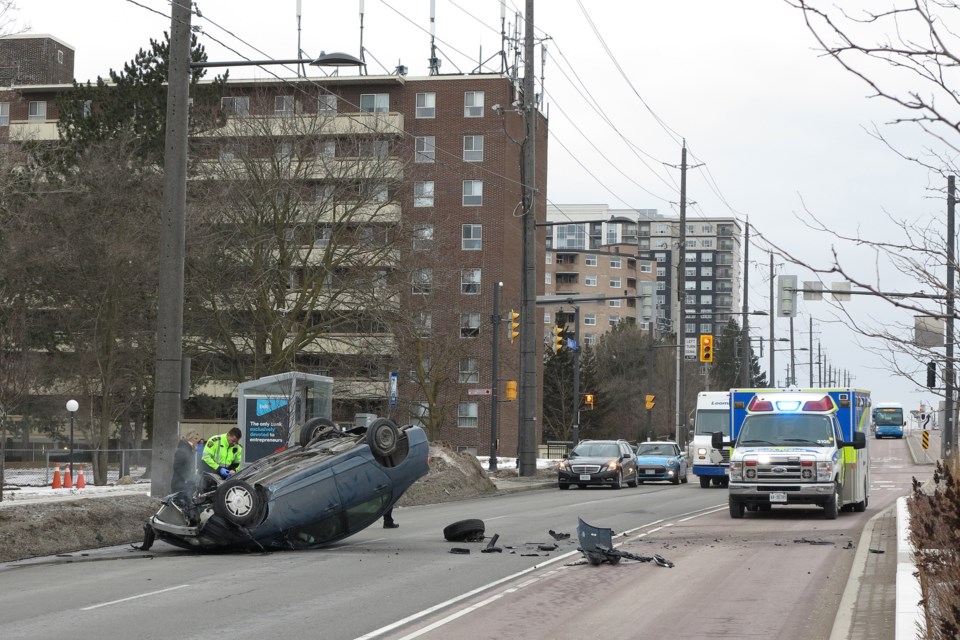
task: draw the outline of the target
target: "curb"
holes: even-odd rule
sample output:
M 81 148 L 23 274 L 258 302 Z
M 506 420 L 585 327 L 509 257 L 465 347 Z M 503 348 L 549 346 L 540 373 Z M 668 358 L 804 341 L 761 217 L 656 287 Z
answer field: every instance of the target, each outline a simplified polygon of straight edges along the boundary
M 845 586 L 829 638 L 833 640 L 844 640 L 850 637 L 850 629 L 866 564 L 870 541 L 878 520 L 894 507 L 892 506 L 872 516 L 864 528 L 858 541 L 852 567 Z M 900 590 L 898 584 L 897 590 L 898 602 Z M 898 623 L 899 621 L 899 607 L 898 610 Z
M 918 629 L 925 629 L 925 616 L 920 604 L 922 593 L 913 558 L 914 549 L 909 540 L 910 518 L 905 496 L 897 499 L 897 561 L 896 584 L 896 613 L 895 640 L 912 640 L 917 637 Z

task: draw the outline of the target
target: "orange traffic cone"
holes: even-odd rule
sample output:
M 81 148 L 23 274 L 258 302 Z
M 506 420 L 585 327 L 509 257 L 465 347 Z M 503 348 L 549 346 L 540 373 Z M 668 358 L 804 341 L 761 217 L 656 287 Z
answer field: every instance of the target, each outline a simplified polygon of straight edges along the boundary
M 72 478 L 70 470 L 68 466 L 64 473 L 63 488 L 68 489 L 72 488 Z
M 59 465 L 55 465 L 54 473 L 53 478 L 52 485 L 52 489 L 58 489 L 62 488 L 62 482 L 60 470 Z
M 76 483 L 76 489 L 84 489 L 86 485 L 84 477 L 83 467 L 82 465 L 79 469 L 78 475 Z

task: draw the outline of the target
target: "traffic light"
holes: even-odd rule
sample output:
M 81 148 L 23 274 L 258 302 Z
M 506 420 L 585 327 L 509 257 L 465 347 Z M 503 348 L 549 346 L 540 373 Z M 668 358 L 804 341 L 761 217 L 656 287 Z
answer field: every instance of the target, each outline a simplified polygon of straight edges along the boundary
M 701 334 L 699 338 L 699 362 L 712 363 L 714 358 L 713 345 L 713 336 L 709 334 Z
M 505 396 L 508 401 L 516 400 L 517 396 L 517 381 L 513 380 L 506 380 Z
M 649 394 L 645 396 L 645 406 L 647 410 L 652 410 L 655 405 L 655 395 Z
M 931 389 L 936 387 L 936 363 L 933 361 L 929 361 L 927 367 L 927 382 L 926 386 Z
M 584 403 L 587 408 L 591 410 L 594 409 L 595 399 L 595 395 L 591 393 L 586 393 L 584 396 Z
M 796 317 L 797 284 L 797 276 L 793 275 L 782 275 L 777 278 L 778 294 L 778 317 Z
M 554 353 L 558 353 L 563 348 L 564 340 L 563 335 L 564 328 L 560 326 L 554 326 L 554 330 L 553 349 Z
M 519 335 L 520 322 L 519 322 L 520 314 L 516 312 L 511 309 L 510 314 L 510 321 L 509 340 L 512 344 Z

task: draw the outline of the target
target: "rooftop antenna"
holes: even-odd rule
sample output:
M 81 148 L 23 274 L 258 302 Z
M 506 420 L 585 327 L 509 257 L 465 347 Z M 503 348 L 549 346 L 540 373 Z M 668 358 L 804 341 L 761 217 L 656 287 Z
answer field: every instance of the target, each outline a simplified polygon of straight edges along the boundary
M 303 52 L 301 46 L 301 19 L 302 11 L 301 0 L 297 0 L 296 5 L 297 33 L 297 49 L 298 47 L 297 60 L 303 60 Z M 302 61 L 297 67 L 298 78 L 305 77 L 305 70 Z
M 361 69 L 361 74 L 366 76 L 366 70 L 365 51 L 363 43 L 364 23 L 364 13 L 365 15 L 364 4 L 365 0 L 359 0 L 360 31 L 360 60 L 364 62 L 364 65 Z
M 439 75 L 439 68 L 441 63 L 437 55 L 435 43 L 435 26 L 436 22 L 435 15 L 435 0 L 431 0 L 430 5 L 430 22 L 431 44 L 431 53 L 428 61 L 429 65 L 429 75 Z
M 505 0 L 500 0 L 500 7 L 501 31 L 501 49 L 500 53 L 501 61 L 501 74 L 505 74 L 507 69 L 507 56 L 506 52 L 507 46 L 506 23 L 506 5 Z

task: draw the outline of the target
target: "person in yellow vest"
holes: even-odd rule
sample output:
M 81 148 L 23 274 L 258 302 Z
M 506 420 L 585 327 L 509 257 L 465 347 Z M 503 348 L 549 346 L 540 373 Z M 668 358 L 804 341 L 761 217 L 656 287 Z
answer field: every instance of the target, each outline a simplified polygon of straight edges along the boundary
M 209 438 L 204 447 L 202 458 L 202 471 L 215 473 L 224 479 L 228 479 L 239 470 L 242 457 L 242 447 L 239 443 L 243 433 L 235 426 L 226 433 Z

